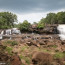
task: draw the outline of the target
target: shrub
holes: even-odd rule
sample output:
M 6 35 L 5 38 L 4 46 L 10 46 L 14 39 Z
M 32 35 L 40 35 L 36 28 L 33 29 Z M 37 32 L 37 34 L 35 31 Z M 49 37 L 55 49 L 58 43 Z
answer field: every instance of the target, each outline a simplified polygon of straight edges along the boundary
M 44 23 L 43 23 L 40 21 L 37 26 L 38 29 L 43 29 L 45 27 Z
M 26 20 L 24 20 L 22 24 L 21 22 L 19 25 L 19 29 L 22 31 L 23 30 L 24 31 L 28 31 L 30 26 L 30 23 Z

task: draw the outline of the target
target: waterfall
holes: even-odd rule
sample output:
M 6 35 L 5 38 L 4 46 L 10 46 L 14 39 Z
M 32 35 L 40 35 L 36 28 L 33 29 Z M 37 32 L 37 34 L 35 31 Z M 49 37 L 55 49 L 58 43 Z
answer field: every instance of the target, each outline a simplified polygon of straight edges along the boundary
M 20 30 L 19 30 L 16 28 L 12 28 L 12 34 L 21 34 Z
M 60 24 L 62 25 L 58 25 L 57 30 L 58 28 L 59 34 L 59 36 L 61 40 L 65 40 L 65 24 Z
M 7 29 L 6 32 L 5 36 L 6 35 L 11 35 L 12 33 L 11 34 L 11 29 Z
M 2 31 L 0 35 L 0 39 L 4 39 L 3 38 L 4 31 Z

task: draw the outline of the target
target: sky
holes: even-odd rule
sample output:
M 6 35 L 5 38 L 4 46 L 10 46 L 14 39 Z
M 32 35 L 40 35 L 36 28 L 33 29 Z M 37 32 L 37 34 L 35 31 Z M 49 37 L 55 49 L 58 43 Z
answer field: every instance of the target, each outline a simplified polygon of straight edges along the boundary
M 3 11 L 8 11 L 16 14 L 18 18 L 18 22 L 23 22 L 24 20 L 28 20 L 30 23 L 37 22 L 43 17 L 43 18 L 46 17 L 47 13 L 51 12 L 55 12 L 56 13 L 60 11 L 65 11 L 65 0 L 0 0 L 0 12 Z

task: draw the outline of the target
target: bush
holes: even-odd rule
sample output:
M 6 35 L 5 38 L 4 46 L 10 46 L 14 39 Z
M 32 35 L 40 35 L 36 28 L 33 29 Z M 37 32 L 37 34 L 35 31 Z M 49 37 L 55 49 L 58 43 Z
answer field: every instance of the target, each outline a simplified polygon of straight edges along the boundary
M 29 24 L 27 20 L 23 21 L 25 22 L 19 24 L 19 28 L 22 32 L 22 29 L 24 31 L 28 31 L 30 26 L 30 22 Z
M 43 25 L 45 24 L 40 21 L 37 26 L 38 29 L 43 29 L 45 25 Z

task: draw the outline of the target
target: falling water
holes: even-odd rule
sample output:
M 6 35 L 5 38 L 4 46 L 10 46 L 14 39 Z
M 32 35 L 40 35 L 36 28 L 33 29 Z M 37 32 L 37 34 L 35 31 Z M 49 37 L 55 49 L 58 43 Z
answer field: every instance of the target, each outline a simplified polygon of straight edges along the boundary
M 58 28 L 59 34 L 59 36 L 61 40 L 65 40 L 65 25 L 58 25 L 57 30 Z
M 0 39 L 4 39 L 3 38 L 4 31 L 2 31 L 0 35 Z

